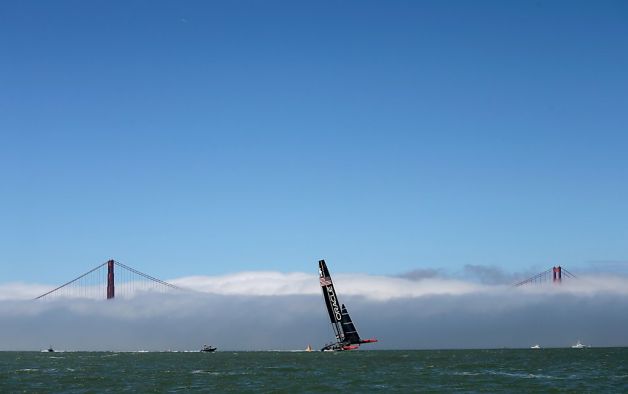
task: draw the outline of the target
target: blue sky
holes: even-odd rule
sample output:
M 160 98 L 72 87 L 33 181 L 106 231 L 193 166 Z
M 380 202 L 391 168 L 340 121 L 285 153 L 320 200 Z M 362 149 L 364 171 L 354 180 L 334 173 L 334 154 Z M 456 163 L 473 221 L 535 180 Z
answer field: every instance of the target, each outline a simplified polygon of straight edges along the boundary
M 602 260 L 620 267 L 628 263 L 628 73 L 628 7 L 625 2 L 538 1 L 534 2 L 379 1 L 333 2 L 58 2 L 4 2 L 0 4 L 0 281 L 60 282 L 112 258 L 161 278 L 258 270 L 315 272 L 318 258 L 328 258 L 332 271 L 395 274 L 421 268 L 436 268 L 454 272 L 469 264 L 499 266 L 508 271 L 543 270 L 555 264 L 585 269 Z

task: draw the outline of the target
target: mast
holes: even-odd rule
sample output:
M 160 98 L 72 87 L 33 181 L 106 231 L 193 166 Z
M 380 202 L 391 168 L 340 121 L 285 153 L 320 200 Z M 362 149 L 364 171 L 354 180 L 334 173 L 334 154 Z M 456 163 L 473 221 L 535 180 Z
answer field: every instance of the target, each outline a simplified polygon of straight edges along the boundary
M 344 342 L 345 338 L 342 324 L 343 316 L 333 283 L 328 269 L 324 260 L 319 260 L 319 279 L 325 301 L 332 326 L 338 342 Z

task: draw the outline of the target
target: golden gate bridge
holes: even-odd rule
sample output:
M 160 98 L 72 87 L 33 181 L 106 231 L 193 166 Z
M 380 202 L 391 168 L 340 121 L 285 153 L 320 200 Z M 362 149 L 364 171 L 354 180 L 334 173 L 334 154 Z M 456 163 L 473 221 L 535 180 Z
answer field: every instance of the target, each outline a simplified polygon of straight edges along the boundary
M 559 284 L 565 279 L 575 279 L 576 276 L 564 268 L 560 266 L 555 266 L 547 270 L 539 273 L 519 282 L 516 283 L 512 286 L 518 287 L 533 285 L 539 285 L 549 283 Z
M 130 298 L 140 294 L 151 293 L 165 293 L 174 290 L 187 290 L 139 271 L 115 260 L 109 260 L 79 276 L 35 298 L 36 299 L 81 298 L 99 299 Z
M 75 298 L 101 299 L 130 298 L 141 294 L 154 293 L 167 293 L 173 291 L 192 291 L 169 283 L 137 270 L 115 260 L 108 260 L 79 276 L 47 292 L 36 297 L 35 300 L 44 299 Z M 548 284 L 549 283 L 559 284 L 566 280 L 574 279 L 577 277 L 562 266 L 555 266 L 514 284 L 513 287 L 517 287 Z

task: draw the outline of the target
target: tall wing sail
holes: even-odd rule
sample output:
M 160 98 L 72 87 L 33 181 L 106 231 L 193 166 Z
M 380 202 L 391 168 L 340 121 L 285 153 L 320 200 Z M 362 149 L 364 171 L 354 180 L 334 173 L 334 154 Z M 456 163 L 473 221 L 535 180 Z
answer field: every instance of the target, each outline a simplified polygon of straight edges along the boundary
M 343 318 L 339 302 L 328 269 L 324 260 L 319 260 L 319 279 L 329 316 L 338 340 L 343 340 L 344 338 L 341 323 Z
M 345 340 L 352 344 L 360 344 L 361 340 L 344 304 L 342 304 L 342 319 L 341 324 L 344 335 Z

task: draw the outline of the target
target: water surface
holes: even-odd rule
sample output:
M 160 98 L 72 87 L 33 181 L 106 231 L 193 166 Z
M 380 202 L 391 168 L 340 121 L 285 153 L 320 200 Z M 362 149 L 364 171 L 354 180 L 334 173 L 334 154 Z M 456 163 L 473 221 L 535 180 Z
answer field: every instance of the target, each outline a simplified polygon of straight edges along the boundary
M 73 393 L 96 392 L 181 392 L 192 391 L 219 392 L 254 392 L 258 391 L 303 392 L 324 392 L 337 391 L 360 392 L 431 392 L 445 391 L 468 392 L 544 392 L 551 391 L 580 392 L 628 392 L 628 348 L 592 348 L 594 349 L 488 350 L 362 351 L 331 353 L 311 352 L 233 352 L 219 351 L 215 353 L 137 352 L 59 352 L 51 353 L 29 352 L 0 352 L 0 392 L 60 392 Z

